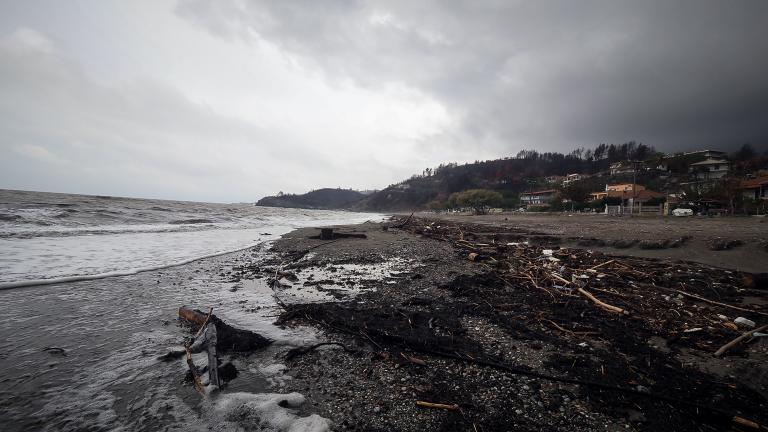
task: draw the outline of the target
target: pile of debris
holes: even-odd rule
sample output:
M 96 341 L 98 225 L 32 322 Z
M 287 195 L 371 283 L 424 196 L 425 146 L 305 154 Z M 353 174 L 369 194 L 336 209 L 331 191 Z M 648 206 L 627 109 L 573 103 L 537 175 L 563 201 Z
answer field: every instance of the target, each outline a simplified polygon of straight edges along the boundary
M 199 310 L 181 306 L 178 312 L 180 321 L 188 326 L 195 332 L 194 336 L 187 341 L 183 350 L 169 352 L 159 357 L 159 360 L 168 361 L 179 357 L 186 356 L 186 361 L 189 368 L 189 375 L 198 391 L 203 394 L 207 393 L 207 387 L 218 389 L 223 383 L 237 376 L 237 370 L 231 362 L 221 364 L 218 353 L 248 353 L 270 345 L 272 341 L 254 332 L 233 327 L 214 315 L 212 307 L 207 314 Z M 203 352 L 207 352 L 207 366 L 200 368 L 195 364 L 192 354 Z
M 631 406 L 664 414 L 664 418 L 685 417 L 672 427 L 699 428 L 691 424 L 761 430 L 767 420 L 765 393 L 733 380 L 710 374 L 674 358 L 669 349 L 687 350 L 712 356 L 745 355 L 750 345 L 762 337 L 768 315 L 760 306 L 749 302 L 749 297 L 765 300 L 766 292 L 758 289 L 761 276 L 708 267 L 700 264 L 627 257 L 612 257 L 585 249 L 566 249 L 512 241 L 518 235 L 486 226 L 409 218 L 391 227 L 452 244 L 460 257 L 476 263 L 484 270 L 476 275 L 461 275 L 442 287 L 450 296 L 396 304 L 357 300 L 343 302 L 286 305 L 278 323 L 305 322 L 321 326 L 332 332 L 352 335 L 380 352 L 389 352 L 389 358 L 414 358 L 402 354 L 406 350 L 477 364 L 520 375 L 581 385 L 591 401 L 608 407 Z M 478 317 L 503 330 L 510 339 L 539 341 L 559 349 L 562 354 L 549 359 L 547 372 L 508 363 L 505 358 L 469 336 L 461 321 L 464 317 Z M 590 346 L 588 354 L 578 348 Z

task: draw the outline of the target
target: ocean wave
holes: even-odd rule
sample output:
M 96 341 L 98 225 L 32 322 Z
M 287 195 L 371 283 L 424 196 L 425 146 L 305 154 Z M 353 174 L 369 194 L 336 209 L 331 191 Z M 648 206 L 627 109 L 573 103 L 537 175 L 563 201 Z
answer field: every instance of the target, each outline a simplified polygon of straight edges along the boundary
M 209 219 L 199 218 L 191 218 L 193 219 L 174 220 L 167 223 L 174 225 L 191 224 L 211 224 L 215 222 Z
M 11 222 L 20 220 L 22 217 L 18 215 L 0 213 L 0 221 L 7 222 Z
M 151 266 L 127 269 L 87 275 L 80 275 L 56 277 L 41 279 L 22 280 L 10 282 L 0 282 L 0 290 L 19 288 L 43 285 L 49 285 L 68 282 L 72 282 L 92 280 L 131 275 L 189 264 L 204 259 L 215 257 L 248 249 L 265 242 L 258 241 L 245 246 L 198 256 L 170 263 Z
M 159 233 L 169 233 L 178 232 L 199 231 L 215 229 L 228 229 L 247 228 L 244 226 L 205 224 L 180 224 L 170 225 L 164 224 L 162 225 L 127 225 L 92 227 L 85 226 L 75 227 L 63 227 L 56 229 L 31 229 L 25 228 L 11 229 L 4 231 L 0 231 L 0 239 L 27 239 L 41 237 L 63 237 L 105 235 L 130 234 Z M 40 225 L 49 226 L 50 224 L 37 223 Z

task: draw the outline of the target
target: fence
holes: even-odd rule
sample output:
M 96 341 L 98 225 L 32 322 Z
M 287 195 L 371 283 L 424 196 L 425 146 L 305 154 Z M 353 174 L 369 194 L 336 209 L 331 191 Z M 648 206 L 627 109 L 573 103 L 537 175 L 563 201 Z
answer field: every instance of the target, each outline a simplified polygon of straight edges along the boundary
M 622 215 L 664 215 L 664 205 L 643 205 L 639 203 L 634 206 L 618 206 L 620 205 L 613 206 L 605 205 L 605 214 L 613 216 Z

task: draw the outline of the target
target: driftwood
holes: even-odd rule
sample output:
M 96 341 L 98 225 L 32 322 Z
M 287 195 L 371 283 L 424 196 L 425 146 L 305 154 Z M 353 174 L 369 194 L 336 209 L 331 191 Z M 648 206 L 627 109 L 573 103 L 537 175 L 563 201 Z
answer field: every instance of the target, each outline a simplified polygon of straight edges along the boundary
M 200 373 L 193 361 L 192 354 L 206 350 L 208 355 L 208 365 L 209 383 L 218 387 L 220 383 L 218 375 L 218 361 L 216 349 L 217 339 L 216 330 L 216 326 L 209 322 L 212 316 L 213 308 L 210 308 L 207 315 L 200 325 L 199 329 L 195 335 L 193 341 L 190 345 L 185 346 L 186 361 L 192 375 L 197 390 L 201 393 L 205 393 L 204 387 L 201 378 Z M 185 312 L 186 315 L 193 319 L 199 318 L 195 314 Z
M 578 292 L 601 308 L 609 312 L 627 315 L 629 314 L 629 312 L 621 308 L 606 303 L 598 299 L 588 292 L 582 288 L 578 288 Z
M 751 337 L 753 333 L 758 332 L 764 331 L 768 329 L 768 325 L 764 325 L 757 328 L 746 332 L 719 348 L 714 354 L 715 357 L 719 357 L 721 356 L 747 338 Z
M 448 404 L 434 403 L 423 401 L 416 401 L 416 405 L 422 407 L 438 409 L 442 409 L 451 411 L 455 411 L 459 410 L 459 406 L 455 404 Z
M 262 348 L 271 344 L 271 340 L 251 331 L 239 329 L 231 326 L 224 322 L 215 315 L 211 314 L 209 320 L 216 326 L 217 334 L 217 349 L 221 352 L 250 352 Z M 196 327 L 202 328 L 208 317 L 208 315 L 198 310 L 185 307 L 179 307 L 179 318 Z
M 694 294 L 688 293 L 684 291 L 676 289 L 663 287 L 655 287 L 666 290 L 675 292 L 681 295 L 701 301 L 707 303 L 727 308 L 744 312 L 756 314 L 764 316 L 768 316 L 768 313 L 758 311 L 744 308 L 711 300 Z
M 200 373 L 193 361 L 192 354 L 198 352 L 207 351 L 208 363 L 209 384 L 220 387 L 218 352 L 242 352 L 251 351 L 269 345 L 272 341 L 256 333 L 235 328 L 225 323 L 213 314 L 212 307 L 207 314 L 198 310 L 180 306 L 178 313 L 180 319 L 197 328 L 192 344 L 185 346 L 184 352 L 171 352 L 158 359 L 166 361 L 172 359 L 178 354 L 186 356 L 186 361 L 193 378 L 197 390 L 202 393 L 206 393 L 201 378 Z
M 397 225 L 393 225 L 392 228 L 402 228 L 406 226 L 411 220 L 415 212 L 412 212 L 408 218 L 402 223 Z
M 205 393 L 204 387 L 201 380 L 200 373 L 193 361 L 191 351 L 185 347 L 186 357 L 186 361 L 193 378 L 196 389 L 201 393 Z

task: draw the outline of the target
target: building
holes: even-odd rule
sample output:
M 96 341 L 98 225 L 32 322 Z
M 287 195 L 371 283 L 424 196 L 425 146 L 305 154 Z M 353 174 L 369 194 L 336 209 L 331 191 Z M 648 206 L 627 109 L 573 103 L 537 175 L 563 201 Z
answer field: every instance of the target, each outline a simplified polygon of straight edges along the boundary
M 763 176 L 746 180 L 740 182 L 739 189 L 745 199 L 758 200 L 768 200 L 768 176 Z
M 713 158 L 716 159 L 721 159 L 725 157 L 726 153 L 721 151 L 709 150 L 697 150 L 699 151 L 687 152 L 680 154 L 672 156 L 701 156 L 707 159 Z
M 576 173 L 574 174 L 570 174 L 566 175 L 562 182 L 562 185 L 567 187 L 569 185 L 574 182 L 581 180 L 587 177 L 588 176 Z
M 616 192 L 630 192 L 634 190 L 640 191 L 646 189 L 644 185 L 629 183 L 621 183 L 623 184 L 606 185 L 606 191 L 609 192 L 611 191 Z
M 643 189 L 644 190 L 639 190 L 634 193 L 631 191 L 612 191 L 592 193 L 591 195 L 595 201 L 604 198 L 612 198 L 621 199 L 623 205 L 629 205 L 631 200 L 637 203 L 644 203 L 652 200 L 665 198 L 664 194 L 659 192 Z
M 626 174 L 630 174 L 635 172 L 635 168 L 633 164 L 627 161 L 623 161 L 619 162 L 612 163 L 609 167 L 611 175 Z
M 557 175 L 553 175 L 545 178 L 545 182 L 549 184 L 561 184 L 565 178 L 565 177 Z
M 521 204 L 525 206 L 534 205 L 547 205 L 555 198 L 557 194 L 557 190 L 551 189 L 547 190 L 543 190 L 525 193 L 520 194 L 520 198 Z
M 590 195 L 593 201 L 596 201 L 608 197 L 623 197 L 626 195 L 631 197 L 633 190 L 637 192 L 636 196 L 640 196 L 640 192 L 645 191 L 645 186 L 631 183 L 621 183 L 613 185 L 605 184 L 605 190 L 601 192 L 592 192 Z
M 724 178 L 729 173 L 729 163 L 726 159 L 717 158 L 719 159 L 709 158 L 703 161 L 691 164 L 689 167 L 689 171 L 697 181 L 701 181 L 716 180 Z

